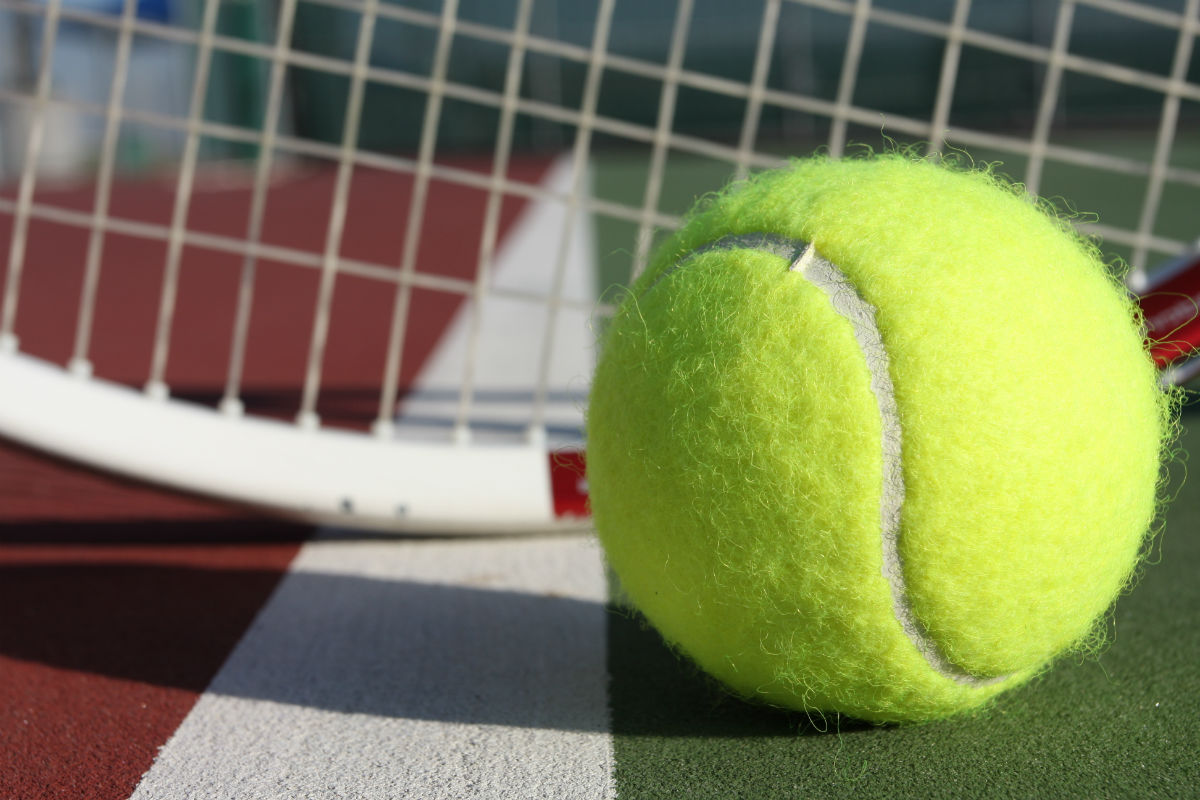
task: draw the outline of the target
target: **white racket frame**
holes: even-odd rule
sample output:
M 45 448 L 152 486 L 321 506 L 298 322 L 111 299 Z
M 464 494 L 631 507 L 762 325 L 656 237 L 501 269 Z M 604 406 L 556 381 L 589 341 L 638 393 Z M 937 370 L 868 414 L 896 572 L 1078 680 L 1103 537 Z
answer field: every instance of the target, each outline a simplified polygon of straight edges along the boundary
M 926 140 L 934 152 L 946 142 L 1009 152 L 1025 158 L 1025 184 L 1036 193 L 1047 161 L 1145 177 L 1146 187 L 1139 224 L 1132 230 L 1092 224 L 1085 229 L 1132 250 L 1136 283 L 1151 255 L 1181 252 L 1187 243 L 1156 234 L 1155 222 L 1166 185 L 1200 187 L 1200 170 L 1171 163 L 1181 102 L 1200 102 L 1200 87 L 1187 78 L 1200 21 L 1200 0 L 1185 0 L 1180 14 L 1129 0 L 1061 0 L 1045 43 L 1014 41 L 969 26 L 972 0 L 956 0 L 948 21 L 872 6 L 870 0 L 768 0 L 763 7 L 752 77 L 746 83 L 704 74 L 685 65 L 694 0 L 678 0 L 665 64 L 609 52 L 615 0 L 599 0 L 591 44 L 585 47 L 530 33 L 533 0 L 519 0 L 512 28 L 504 29 L 457 18 L 457 0 L 445 0 L 438 15 L 372 0 L 311 0 L 360 15 L 354 57 L 341 62 L 290 49 L 297 0 L 281 0 L 274 44 L 224 37 L 215 30 L 219 0 L 205 0 L 196 30 L 138 20 L 136 0 L 126 0 L 120 17 L 65 5 L 61 0 L 0 0 L 0 9 L 42 20 L 41 64 L 30 92 L 0 88 L 0 101 L 30 116 L 17 198 L 0 200 L 0 212 L 14 218 L 0 326 L 0 435 L 104 470 L 291 515 L 356 526 L 438 531 L 507 531 L 587 527 L 586 519 L 556 516 L 545 427 L 548 368 L 557 313 L 572 302 L 563 296 L 565 255 L 580 210 L 635 223 L 631 274 L 644 267 L 653 231 L 679 222 L 658 208 L 668 153 L 677 151 L 727 162 L 735 175 L 781 163 L 780 157 L 756 150 L 760 113 L 766 105 L 831 121 L 827 149 L 835 157 L 845 150 L 850 125 L 864 125 Z M 507 444 L 482 441 L 470 434 L 476 380 L 473 356 L 467 356 L 453 432 L 444 442 L 400 441 L 393 434 L 401 356 L 413 287 L 453 291 L 478 302 L 493 291 L 489 270 L 496 246 L 500 204 L 505 196 L 545 197 L 544 190 L 508 178 L 515 115 L 576 127 L 571 190 L 548 197 L 567 209 L 551 280 L 541 301 L 548 312 L 528 426 Z M 320 270 L 320 286 L 300 407 L 293 424 L 242 415 L 240 381 L 256 258 L 268 258 Z M 172 399 L 164 381 L 182 248 L 198 244 L 245 257 L 226 392 L 218 410 Z M 149 374 L 143 392 L 91 377 L 89 337 L 104 234 L 113 231 L 167 242 L 163 291 Z M 316 411 L 335 275 L 355 271 L 391 282 L 396 298 L 374 432 L 357 433 L 321 427 Z M 20 353 L 15 322 L 30 219 L 49 219 L 92 231 L 74 352 L 66 369 Z M 1050 141 L 1062 80 L 1070 71 L 1158 93 L 1163 103 L 1151 160 L 1101 154 Z M 1045 68 L 1032 134 L 1024 139 L 950 124 L 958 66 L 964 45 L 1024 60 Z M 930 118 L 912 119 L 854 105 L 855 87 L 870 24 L 943 40 L 943 61 Z M 181 133 L 185 138 L 171 223 L 167 229 L 110 218 L 108 210 L 119 124 L 129 120 Z M 337 164 L 336 187 L 324 253 L 317 255 L 269 247 L 260 242 L 264 199 L 276 152 L 327 159 Z M 362 165 L 412 174 L 413 190 L 399 270 L 379 270 L 341 258 L 341 241 L 352 171 Z M 782 6 L 787 3 L 847 17 L 849 30 L 839 87 L 833 101 L 768 86 Z M 475 281 L 440 280 L 415 268 L 429 181 L 435 177 L 486 191 L 488 203 Z M 52 108 L 101 116 L 107 125 L 96 171 L 96 205 L 90 215 L 45 206 L 34 199 L 38 159 Z M 201 164 L 198 144 L 205 135 L 258 146 L 253 203 L 243 241 L 187 231 L 188 206 Z M 1075 55 L 1069 46 L 1075 11 L 1082 6 L 1179 32 L 1170 74 L 1155 74 Z M 186 118 L 122 107 L 134 34 L 194 46 L 196 71 Z M 53 97 L 50 67 L 57 27 L 64 19 L 116 32 L 117 42 L 109 103 L 100 107 Z M 340 146 L 291 137 L 279 124 L 289 66 L 344 76 L 350 87 Z M 211 58 L 215 48 L 271 64 L 263 127 L 254 131 L 207 121 L 203 114 Z M 362 152 L 356 148 L 367 81 L 421 91 L 427 100 L 418 153 L 409 159 Z M 438 123 L 444 98 L 496 108 L 500 115 L 492 173 L 484 175 L 434 162 Z M 594 131 L 651 147 L 649 179 L 641 206 L 608 202 L 587 196 L 585 175 Z M 746 100 L 746 112 L 736 145 L 678 133 L 672 126 L 677 94 L 682 87 Z M 435 30 L 437 42 L 428 75 L 414 75 L 371 65 L 372 31 L 381 18 Z M 658 122 L 652 128 L 597 114 L 601 77 L 607 69 L 661 82 Z M 457 34 L 509 47 L 504 89 L 498 93 L 448 80 L 449 49 Z M 584 65 L 582 101 L 576 109 L 522 94 L 523 59 L 530 52 Z M 480 302 L 473 303 L 469 349 L 478 345 Z
M 544 442 L 481 444 L 398 441 L 331 428 L 298 429 L 295 424 L 260 417 L 232 416 L 202 405 L 175 400 L 148 399 L 144 392 L 100 379 L 76 376 L 42 360 L 12 351 L 0 352 L 0 386 L 16 387 L 0 405 L 0 430 L 21 443 L 98 468 L 158 484 L 326 524 L 436 532 L 521 531 L 588 526 L 587 519 L 556 520 L 550 489 L 550 464 Z

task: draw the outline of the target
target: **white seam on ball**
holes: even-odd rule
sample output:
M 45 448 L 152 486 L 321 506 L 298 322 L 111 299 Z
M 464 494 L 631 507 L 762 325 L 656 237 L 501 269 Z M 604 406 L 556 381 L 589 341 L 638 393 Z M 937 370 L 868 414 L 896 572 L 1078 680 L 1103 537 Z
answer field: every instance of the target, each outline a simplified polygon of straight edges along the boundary
M 789 261 L 789 271 L 797 272 L 826 295 L 834 311 L 849 322 L 870 374 L 870 388 L 876 399 L 881 421 L 882 490 L 880 508 L 883 565 L 882 572 L 890 588 L 894 615 L 907 637 L 933 670 L 943 677 L 969 687 L 983 687 L 1004 680 L 1009 676 L 981 677 L 973 675 L 952 662 L 929 635 L 924 625 L 919 621 L 909 600 L 899 545 L 901 513 L 905 497 L 902 448 L 902 431 L 890 371 L 890 360 L 877 323 L 875 307 L 866 301 L 840 269 L 822 256 L 812 244 L 783 236 L 756 233 L 727 236 L 697 248 L 689 256 L 712 250 L 755 249 L 779 256 Z M 680 267 L 687 258 L 660 274 L 650 288 Z

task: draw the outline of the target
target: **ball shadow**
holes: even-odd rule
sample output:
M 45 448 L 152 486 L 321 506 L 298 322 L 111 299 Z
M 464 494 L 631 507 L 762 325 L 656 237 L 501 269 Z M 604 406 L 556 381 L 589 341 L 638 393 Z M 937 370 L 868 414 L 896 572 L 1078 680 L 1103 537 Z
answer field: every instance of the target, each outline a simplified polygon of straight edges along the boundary
M 684 657 L 670 648 L 640 615 L 623 608 L 611 608 L 609 618 L 609 671 L 612 676 L 610 693 L 613 710 L 613 733 L 634 736 L 753 737 L 842 734 L 879 729 L 879 725 L 836 714 L 802 713 L 747 702 L 731 694 Z

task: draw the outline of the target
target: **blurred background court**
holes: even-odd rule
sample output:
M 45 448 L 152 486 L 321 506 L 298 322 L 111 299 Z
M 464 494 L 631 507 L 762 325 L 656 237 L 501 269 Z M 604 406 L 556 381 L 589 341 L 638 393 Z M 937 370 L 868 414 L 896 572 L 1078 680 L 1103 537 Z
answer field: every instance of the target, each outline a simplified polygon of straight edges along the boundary
M 1200 100 L 1195 56 L 1176 64 L 1183 1 L 1058 3 L 931 0 L 730 5 L 722 0 L 695 1 L 681 36 L 675 38 L 676 2 L 616 2 L 606 17 L 607 34 L 595 98 L 584 98 L 599 6 L 596 0 L 539 0 L 531 4 L 511 145 L 513 155 L 544 159 L 571 150 L 585 100 L 595 101 L 588 160 L 595 174 L 593 203 L 602 286 L 621 281 L 630 266 L 620 255 L 650 227 L 671 223 L 698 197 L 740 171 L 827 146 L 836 153 L 858 144 L 877 149 L 916 142 L 1003 164 L 1003 172 L 1098 218 L 1107 251 L 1148 269 L 1197 237 L 1194 208 L 1200 200 Z M 115 158 L 119 171 L 155 175 L 164 192 L 173 190 L 169 168 L 183 153 L 203 19 L 203 4 L 178 0 L 138 2 Z M 362 166 L 400 175 L 411 172 L 421 140 L 437 51 L 441 2 L 382 3 L 370 45 L 356 142 Z M 458 2 L 434 131 L 435 184 L 471 185 L 457 170 L 488 172 L 499 129 L 517 3 Z M 318 170 L 335 165 L 344 128 L 360 19 L 359 4 L 303 2 L 296 6 L 274 159 Z M 41 172 L 52 186 L 54 176 L 76 176 L 99 160 L 119 34 L 120 1 L 67 0 L 58 26 Z M 261 142 L 277 28 L 274 4 L 224 1 L 215 18 L 200 125 L 199 159 L 222 164 L 221 175 L 254 162 Z M 44 28 L 36 3 L 6 2 L 0 11 L 4 58 L 0 64 L 0 173 L 10 198 L 22 166 Z M 942 96 L 948 41 L 956 59 L 949 92 Z M 404 202 L 403 184 L 395 184 L 392 202 Z M 764 10 L 775 16 L 764 35 Z

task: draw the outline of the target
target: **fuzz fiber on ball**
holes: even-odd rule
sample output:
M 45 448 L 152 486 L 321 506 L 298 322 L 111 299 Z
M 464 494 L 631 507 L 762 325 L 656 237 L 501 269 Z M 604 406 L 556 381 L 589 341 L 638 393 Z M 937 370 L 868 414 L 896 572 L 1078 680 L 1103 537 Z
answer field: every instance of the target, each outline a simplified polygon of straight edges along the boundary
M 1061 653 L 1096 643 L 1109 605 L 1132 578 L 1156 512 L 1160 465 L 1173 414 L 1147 353 L 1136 307 L 1088 243 L 1016 188 L 987 173 L 897 155 L 849 160 L 811 159 L 742 182 L 700 204 L 629 291 L 605 335 L 588 411 L 589 484 L 596 529 L 625 594 L 671 644 L 741 696 L 792 709 L 839 712 L 875 722 L 929 720 L 978 706 L 1035 675 Z M 799 267 L 826 260 L 865 312 L 835 308 L 832 292 Z M 793 261 L 787 246 L 813 250 Z

